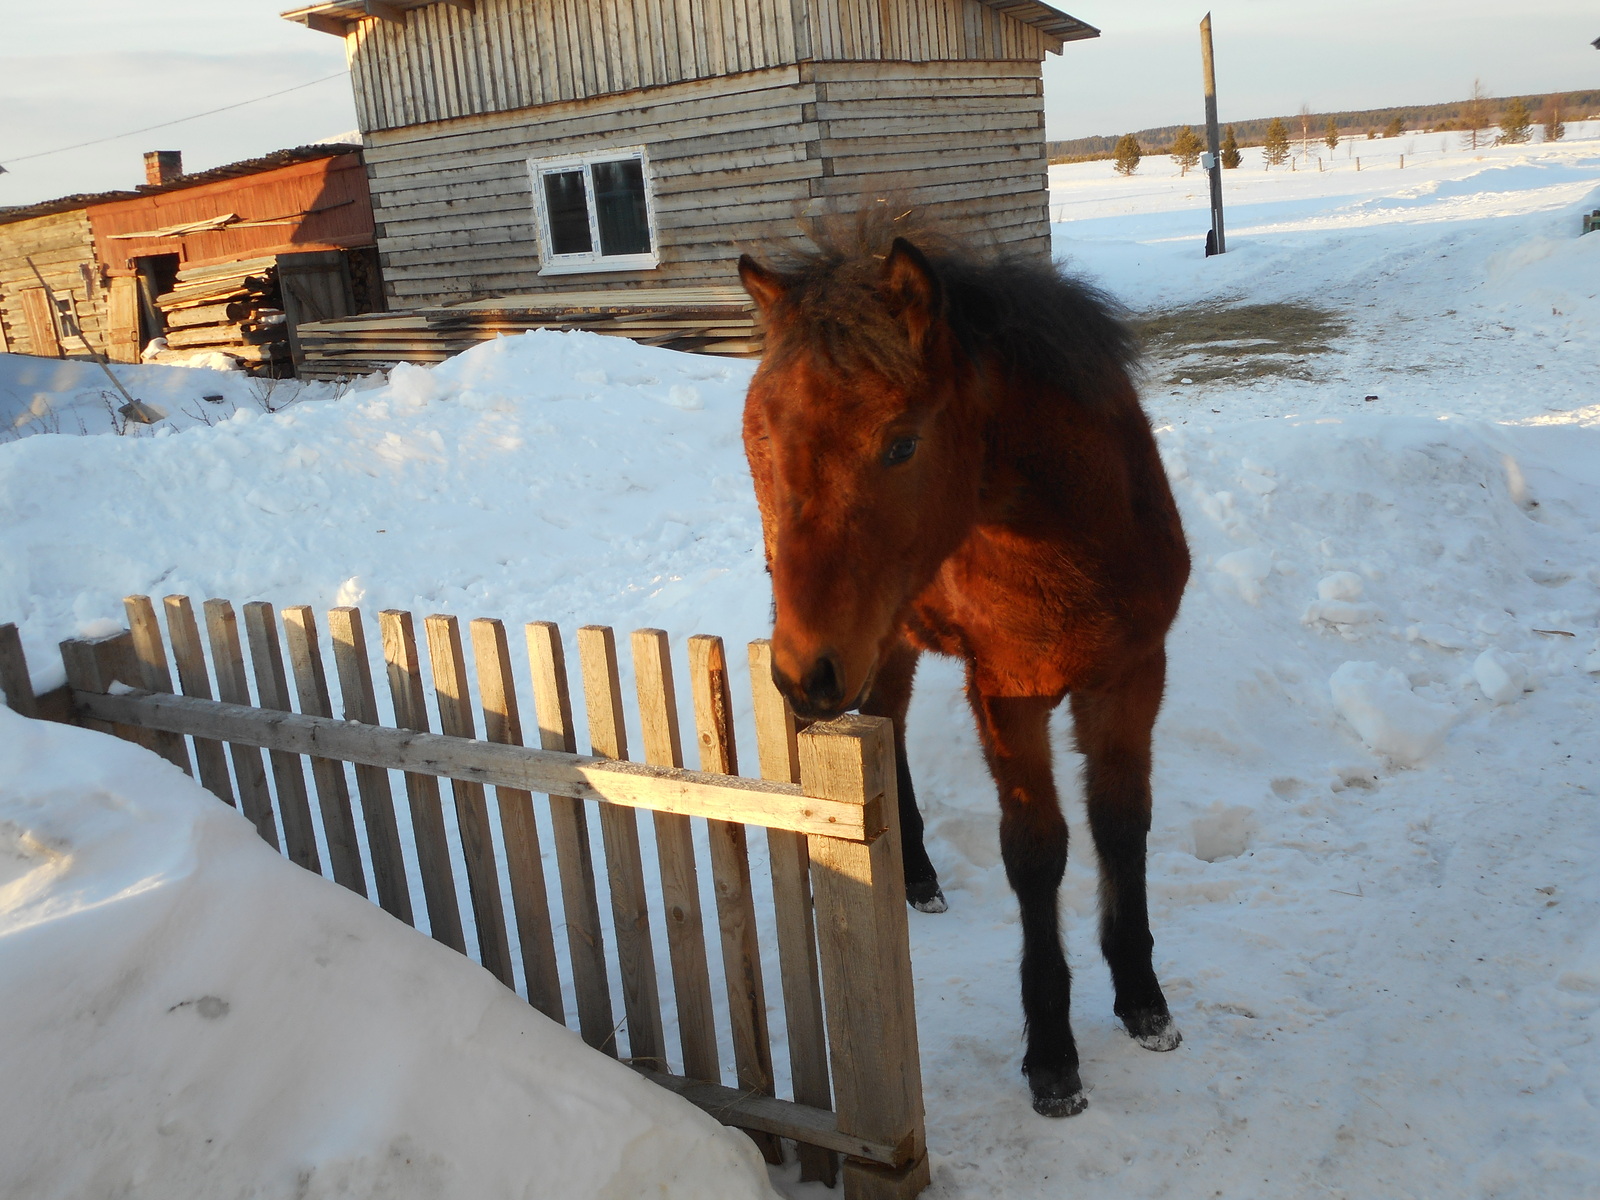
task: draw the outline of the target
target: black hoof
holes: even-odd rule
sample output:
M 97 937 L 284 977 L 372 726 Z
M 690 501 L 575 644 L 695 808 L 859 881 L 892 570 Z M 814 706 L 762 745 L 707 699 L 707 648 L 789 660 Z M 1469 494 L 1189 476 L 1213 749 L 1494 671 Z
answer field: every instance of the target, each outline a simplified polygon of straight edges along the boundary
M 1130 1037 L 1135 1038 L 1144 1049 L 1160 1052 L 1173 1050 L 1182 1042 L 1182 1036 L 1169 1014 L 1163 1010 L 1147 1009 L 1128 1014 L 1120 1014 Z
M 907 899 L 909 904 L 919 911 L 929 913 L 941 913 L 947 911 L 948 904 L 936 878 L 923 880 L 908 881 L 906 887 Z
M 1079 1071 L 1075 1068 L 1062 1069 L 1024 1068 L 1029 1080 L 1034 1110 L 1041 1115 L 1052 1118 L 1063 1118 L 1077 1115 L 1086 1109 L 1088 1101 L 1082 1086 Z

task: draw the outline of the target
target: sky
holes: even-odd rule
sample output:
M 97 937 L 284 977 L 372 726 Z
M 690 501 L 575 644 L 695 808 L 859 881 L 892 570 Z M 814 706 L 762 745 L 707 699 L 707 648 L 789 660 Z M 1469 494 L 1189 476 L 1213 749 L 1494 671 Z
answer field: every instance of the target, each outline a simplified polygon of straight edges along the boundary
M 340 40 L 280 19 L 285 0 L 83 0 L 69 5 L 0 0 L 0 206 L 31 203 L 67 194 L 131 187 L 143 181 L 142 152 L 178 148 L 188 170 L 195 171 L 351 132 L 356 124 Z M 1212 7 L 1222 120 L 1334 110 L 1451 100 L 1466 95 L 1475 77 L 1494 95 L 1600 88 L 1600 54 L 1588 44 L 1600 34 L 1600 5 L 1591 0 L 1521 0 L 1511 21 L 1504 0 L 1345 0 L 1335 7 L 1284 0 L 1218 0 Z M 1069 44 L 1045 62 L 1047 137 L 1060 139 L 1200 120 L 1203 116 L 1197 29 L 1204 7 L 1171 0 L 1060 0 L 1059 6 L 1103 30 L 1099 39 Z M 289 90 L 293 91 L 183 123 L 60 153 L 44 153 Z

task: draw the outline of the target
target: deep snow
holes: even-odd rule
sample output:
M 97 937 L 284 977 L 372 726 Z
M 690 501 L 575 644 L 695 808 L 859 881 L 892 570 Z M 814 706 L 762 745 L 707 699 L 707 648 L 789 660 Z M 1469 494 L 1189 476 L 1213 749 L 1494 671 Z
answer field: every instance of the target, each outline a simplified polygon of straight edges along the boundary
M 1230 254 L 1203 259 L 1204 187 L 1153 160 L 1128 180 L 1097 164 L 1052 169 L 1057 253 L 1143 311 L 1211 301 L 1310 301 L 1340 310 L 1352 328 L 1303 378 L 1168 386 L 1157 363 L 1145 394 L 1194 549 L 1196 574 L 1170 642 L 1171 676 L 1158 742 L 1150 869 L 1157 962 L 1186 1042 L 1172 1055 L 1148 1055 L 1120 1033 L 1094 943 L 1095 872 L 1079 805 L 1069 804 L 1075 855 L 1063 893 L 1090 1110 L 1065 1123 L 1034 1117 L 1019 1073 L 1015 908 L 998 861 L 994 805 L 952 663 L 926 663 L 909 723 L 911 754 L 951 912 L 911 916 L 935 1196 L 1591 1196 L 1599 1187 L 1600 890 L 1595 721 L 1600 694 L 1600 237 L 1577 238 L 1578 213 L 1600 205 L 1600 127 L 1573 126 L 1567 143 L 1441 154 L 1391 169 L 1228 173 Z M 736 417 L 749 365 L 672 354 L 588 335 L 536 334 L 488 344 L 434 370 L 400 368 L 385 387 L 147 439 L 32 436 L 0 449 L 0 620 L 18 620 L 41 686 L 59 678 L 49 649 L 60 636 L 108 629 L 128 591 L 480 615 L 667 628 L 676 646 L 702 630 L 736 643 L 763 633 L 769 609 Z M 63 763 L 53 804 L 88 812 L 88 785 Z M 396 930 L 430 971 L 439 953 L 421 938 Z M 1069 731 L 1057 721 L 1058 763 L 1072 777 Z M 111 1092 L 90 1088 L 85 1111 L 113 1113 Z M 223 1092 L 221 1071 L 182 1078 Z M 10 1123 L 0 1123 L 3 1158 L 16 1155 Z M 510 1141 L 471 1150 L 517 1159 Z M 398 1117 L 371 1144 L 405 1131 Z

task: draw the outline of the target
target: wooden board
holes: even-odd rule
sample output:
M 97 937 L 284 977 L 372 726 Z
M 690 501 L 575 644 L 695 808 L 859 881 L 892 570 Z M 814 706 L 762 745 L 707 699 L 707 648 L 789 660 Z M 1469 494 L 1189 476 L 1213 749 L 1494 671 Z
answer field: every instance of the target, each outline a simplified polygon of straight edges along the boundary
M 456 779 L 451 784 L 475 921 L 480 963 L 508 987 L 514 988 L 515 983 L 484 785 L 476 781 Z M 441 732 L 449 736 L 471 739 L 476 735 L 459 622 L 452 616 L 434 614 L 425 619 L 435 693 L 439 709 Z
M 587 1044 L 617 1057 L 618 1053 L 604 951 L 605 939 L 599 911 L 586 811 L 582 801 L 561 785 L 525 785 L 528 790 L 548 793 L 561 886 L 564 914 L 582 1037 Z M 525 631 L 542 750 L 571 755 L 577 748 L 563 648 L 558 627 L 549 622 L 528 623 Z
M 465 945 L 437 776 L 425 772 L 408 771 L 404 776 L 431 937 L 465 954 Z M 385 610 L 379 613 L 383 652 L 397 725 L 400 729 L 424 732 L 430 728 L 411 613 L 398 610 Z
M 334 881 L 364 896 L 368 895 L 344 764 L 315 755 L 310 759 Z M 291 606 L 282 614 L 301 713 L 331 718 L 333 714 L 313 610 L 308 606 Z
M 148 691 L 170 693 L 173 689 L 159 624 L 150 597 L 132 594 L 123 600 L 144 687 Z M 193 777 L 187 749 L 181 735 L 158 732 L 151 742 L 156 751 Z
M 794 1098 L 797 1102 L 825 1109 L 833 1106 L 813 910 L 808 839 L 791 831 L 768 828 L 767 836 Z M 760 770 L 763 778 L 799 782 L 798 722 L 772 681 L 770 641 L 758 640 L 749 644 L 748 653 Z M 800 1148 L 802 1178 L 833 1184 L 838 1168 L 832 1156 L 822 1150 Z
M 291 861 L 315 873 L 321 873 L 320 860 L 305 782 L 304 764 L 297 755 L 274 749 L 270 753 L 280 817 L 283 825 L 286 852 Z M 290 712 L 292 708 L 275 612 L 269 602 L 258 601 L 245 604 L 245 619 L 260 708 Z
M 232 605 L 225 600 L 209 599 L 203 606 L 217 679 L 218 699 L 229 704 L 250 705 L 250 692 L 244 666 L 242 646 Z M 275 849 L 280 848 L 262 753 L 256 745 L 230 741 L 229 748 L 242 812 L 255 825 L 260 836 Z
M 383 766 L 344 756 L 326 755 L 354 763 L 364 825 L 366 829 L 379 903 L 385 910 L 408 924 L 415 924 L 389 776 Z M 363 624 L 359 610 L 352 607 L 336 607 L 328 615 L 345 721 L 376 727 L 380 724 Z
M 496 793 L 521 957 L 529 1002 L 555 1021 L 566 1023 L 557 963 L 542 854 L 531 793 L 523 789 L 499 787 Z M 476 618 L 470 627 L 487 741 L 520 746 L 524 742 L 508 642 L 503 622 Z
M 631 809 L 607 801 L 599 809 L 628 1032 L 631 1064 L 663 1070 L 666 1062 L 647 895 L 644 880 L 636 814 Z M 595 756 L 613 760 L 626 760 L 627 748 L 614 634 L 607 626 L 584 626 L 577 631 L 590 743 Z
M 708 822 L 709 847 L 738 1084 L 749 1093 L 773 1095 L 774 1091 L 773 1067 L 745 826 L 735 822 L 713 820 Z M 733 720 L 733 708 L 724 648 L 720 638 L 697 635 L 689 640 L 689 668 L 701 771 L 737 776 L 738 767 Z M 781 1148 L 767 1139 L 757 1139 L 768 1162 L 782 1162 Z
M 718 1082 L 720 1074 L 694 842 L 689 818 L 680 814 L 656 813 L 654 819 L 663 908 L 666 924 L 684 1072 L 690 1078 Z M 658 766 L 683 767 L 683 758 L 668 636 L 662 629 L 635 630 L 631 640 L 645 761 Z

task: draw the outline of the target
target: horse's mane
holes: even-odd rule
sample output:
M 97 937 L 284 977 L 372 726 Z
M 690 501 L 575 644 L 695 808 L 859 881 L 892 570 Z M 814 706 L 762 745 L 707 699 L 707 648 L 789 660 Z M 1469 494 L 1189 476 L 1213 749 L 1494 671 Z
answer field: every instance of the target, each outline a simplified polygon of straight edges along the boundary
M 870 369 L 904 385 L 915 382 L 923 367 L 882 288 L 883 268 L 895 238 L 906 238 L 925 255 L 944 288 L 944 317 L 970 359 L 990 363 L 1014 381 L 1039 383 L 1064 390 L 1081 403 L 1091 403 L 1138 365 L 1139 340 L 1125 321 L 1123 307 L 1097 287 L 1062 273 L 1053 262 L 965 243 L 914 207 L 878 202 L 853 213 L 814 218 L 805 225 L 810 246 L 789 246 L 773 255 L 772 266 L 782 274 L 786 287 L 777 315 L 784 334 L 768 353 L 780 358 L 801 352 L 822 353 L 839 371 Z

